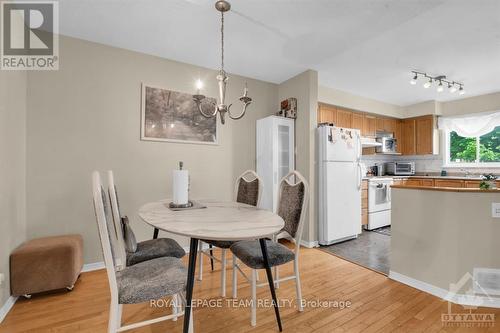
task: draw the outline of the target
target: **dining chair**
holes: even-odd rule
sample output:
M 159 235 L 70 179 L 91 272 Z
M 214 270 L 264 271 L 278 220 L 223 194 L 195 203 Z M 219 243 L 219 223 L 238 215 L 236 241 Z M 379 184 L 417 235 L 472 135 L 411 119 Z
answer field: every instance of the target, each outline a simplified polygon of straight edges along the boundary
M 94 212 L 96 217 L 102 251 L 111 293 L 110 311 L 108 325 L 108 333 L 120 332 L 148 325 L 167 320 L 174 320 L 183 315 L 182 306 L 185 306 L 185 290 L 187 278 L 187 270 L 179 258 L 169 257 L 163 257 L 150 260 L 128 267 L 119 264 L 118 260 L 125 251 L 119 248 L 124 245 L 119 242 L 120 235 L 109 215 L 109 205 L 101 181 L 100 174 L 95 170 L 92 175 Z M 122 326 L 122 310 L 124 304 L 137 304 L 160 299 L 167 296 L 172 296 L 172 314 L 144 321 Z M 190 332 L 192 332 L 192 326 L 189 326 Z
M 297 302 L 298 310 L 303 312 L 302 297 L 299 269 L 299 252 L 305 218 L 305 213 L 309 198 L 309 187 L 308 183 L 302 175 L 297 171 L 292 171 L 281 180 L 279 189 L 278 208 L 277 214 L 282 217 L 285 223 L 284 227 L 279 235 L 286 234 L 295 244 L 294 250 L 291 250 L 287 247 L 277 242 L 276 237 L 272 240 L 266 240 L 269 265 L 274 268 L 292 261 L 294 262 L 294 274 L 283 278 L 274 277 L 274 282 L 277 283 L 295 279 L 296 286 Z M 229 248 L 233 255 L 246 265 L 251 268 L 251 277 L 249 278 L 241 269 L 238 264 L 233 264 L 233 272 L 239 271 L 251 284 L 251 325 L 256 326 L 256 309 L 257 307 L 256 288 L 268 285 L 268 282 L 264 283 L 258 284 L 257 270 L 265 268 L 264 261 L 260 244 L 258 240 L 237 241 Z
M 157 238 L 137 243 L 137 248 L 135 252 L 125 252 L 122 256 L 127 267 L 149 260 L 161 257 L 171 257 L 182 258 L 185 254 L 184 249 L 174 240 L 170 238 Z M 122 221 L 127 217 L 121 215 L 120 207 L 117 190 L 114 180 L 114 174 L 110 169 L 108 172 L 108 190 L 111 207 L 112 216 L 115 227 L 119 236 L 118 241 L 123 245 L 124 239 L 124 232 L 122 226 Z M 125 249 L 125 246 L 120 246 L 121 249 Z
M 203 264 L 202 255 L 206 255 L 210 258 L 212 270 L 213 270 L 213 262 L 214 260 L 221 263 L 221 296 L 226 297 L 226 272 L 227 262 L 226 253 L 230 246 L 234 244 L 234 241 L 203 240 L 199 242 L 198 274 L 198 278 L 201 282 L 203 271 Z M 234 191 L 234 197 L 237 202 L 246 204 L 257 207 L 260 203 L 262 191 L 262 181 L 256 172 L 252 170 L 246 170 L 236 180 Z M 221 257 L 219 258 L 213 256 L 212 247 L 216 247 L 221 249 Z M 209 249 L 203 249 L 203 242 L 209 244 Z M 233 271 L 233 287 L 236 282 L 236 275 Z M 236 265 L 236 258 L 233 256 L 233 265 Z M 235 293 L 233 288 L 233 294 Z

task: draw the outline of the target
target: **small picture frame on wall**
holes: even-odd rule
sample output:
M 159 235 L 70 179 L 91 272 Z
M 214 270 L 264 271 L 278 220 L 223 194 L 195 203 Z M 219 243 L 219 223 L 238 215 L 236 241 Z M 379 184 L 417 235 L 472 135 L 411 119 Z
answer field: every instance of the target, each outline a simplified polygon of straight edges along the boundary
M 192 94 L 180 92 L 143 83 L 142 85 L 141 108 L 141 140 L 150 141 L 161 141 L 179 143 L 205 144 L 218 145 L 218 123 L 216 117 L 210 118 L 206 118 L 201 115 L 195 102 Z M 212 98 L 208 98 L 211 100 L 216 101 Z

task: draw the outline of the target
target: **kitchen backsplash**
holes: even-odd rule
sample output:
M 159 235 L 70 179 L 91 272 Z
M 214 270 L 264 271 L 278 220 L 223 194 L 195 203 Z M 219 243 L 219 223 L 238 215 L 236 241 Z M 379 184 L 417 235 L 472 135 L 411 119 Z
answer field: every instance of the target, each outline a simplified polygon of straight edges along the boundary
M 367 167 L 383 163 L 394 161 L 414 161 L 416 173 L 434 173 L 439 172 L 444 169 L 450 173 L 461 173 L 460 168 L 443 168 L 443 158 L 441 154 L 437 155 L 422 155 L 408 156 L 386 155 L 362 155 L 361 162 L 365 163 Z M 463 168 L 474 174 L 482 174 L 487 173 L 500 174 L 500 168 L 494 168 L 486 169 L 478 168 Z

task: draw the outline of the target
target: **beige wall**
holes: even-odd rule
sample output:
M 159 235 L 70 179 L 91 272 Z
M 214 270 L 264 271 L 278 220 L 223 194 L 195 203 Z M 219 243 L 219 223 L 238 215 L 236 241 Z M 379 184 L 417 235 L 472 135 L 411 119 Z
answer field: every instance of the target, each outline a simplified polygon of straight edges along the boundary
M 316 220 L 315 197 L 315 131 L 317 122 L 318 88 L 318 74 L 316 71 L 308 70 L 280 84 L 278 95 L 280 101 L 290 97 L 296 97 L 298 104 L 297 118 L 295 123 L 296 139 L 295 137 L 296 151 L 296 169 L 308 180 L 310 187 L 310 201 L 308 215 L 304 229 L 303 241 L 312 242 L 317 240 L 316 232 L 317 226 Z
M 391 255 L 390 261 L 391 265 L 390 270 L 443 289 L 448 290 L 449 284 L 458 282 L 462 276 L 468 272 L 472 274 L 474 267 L 478 267 L 500 269 L 500 244 L 497 239 L 500 232 L 500 219 L 491 218 L 491 203 L 500 201 L 500 193 L 470 193 L 448 192 L 402 189 L 393 189 L 392 194 Z
M 404 108 L 404 114 L 403 118 L 408 118 L 426 115 L 432 114 L 439 115 L 441 114 L 441 103 L 433 100 L 431 101 L 427 101 L 411 105 Z
M 248 81 L 249 92 L 254 101 L 243 119 L 238 121 L 229 120 L 220 130 L 219 145 L 203 145 L 140 141 L 141 82 L 185 92 L 194 92 L 194 81 L 199 77 L 205 82 L 204 94 L 216 97 L 215 71 L 151 56 L 62 36 L 60 42 L 60 70 L 55 72 L 31 72 L 28 77 L 27 151 L 27 215 L 28 237 L 74 233 L 83 234 L 86 263 L 101 261 L 101 252 L 91 200 L 91 171 L 114 169 L 123 213 L 129 215 L 139 240 L 150 238 L 153 230 L 140 221 L 136 213 L 141 204 L 170 196 L 171 170 L 177 167 L 178 161 L 183 161 L 191 176 L 191 196 L 195 198 L 206 197 L 228 200 L 232 198 L 234 180 L 244 169 L 255 168 L 255 120 L 273 113 L 277 108 L 277 85 L 231 75 L 227 100 L 232 101 L 241 95 L 245 82 Z M 188 241 L 176 237 L 184 246 Z
M 26 72 L 16 71 L 0 71 L 0 273 L 4 275 L 6 280 L 0 287 L 0 308 L 10 295 L 9 278 L 9 255 L 12 250 L 25 240 L 26 234 L 25 202 L 26 188 L 25 178 L 26 154 L 26 94 L 27 77 Z
M 481 112 L 496 111 L 500 110 L 500 92 L 466 98 L 458 100 L 442 103 L 442 113 L 444 116 L 453 115 L 457 115 L 473 113 Z
M 378 114 L 395 117 L 405 117 L 404 108 L 399 106 L 356 95 L 335 89 L 323 86 L 319 86 L 318 91 L 318 101 L 324 103 L 340 106 L 356 110 Z

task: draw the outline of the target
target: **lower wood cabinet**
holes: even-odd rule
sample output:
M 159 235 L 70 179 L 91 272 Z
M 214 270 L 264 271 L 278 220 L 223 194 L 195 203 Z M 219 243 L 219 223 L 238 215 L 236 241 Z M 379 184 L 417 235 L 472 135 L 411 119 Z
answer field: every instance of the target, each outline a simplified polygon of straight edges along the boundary
M 363 225 L 367 225 L 368 223 L 368 183 L 367 179 L 362 181 L 361 194 L 361 224 Z
M 464 181 L 462 180 L 455 180 L 449 179 L 451 180 L 445 179 L 435 179 L 434 182 L 434 186 L 439 187 L 444 187 L 459 188 L 463 188 L 464 186 Z
M 464 181 L 464 187 L 467 188 L 479 188 L 480 186 L 481 181 L 477 180 L 468 180 Z

